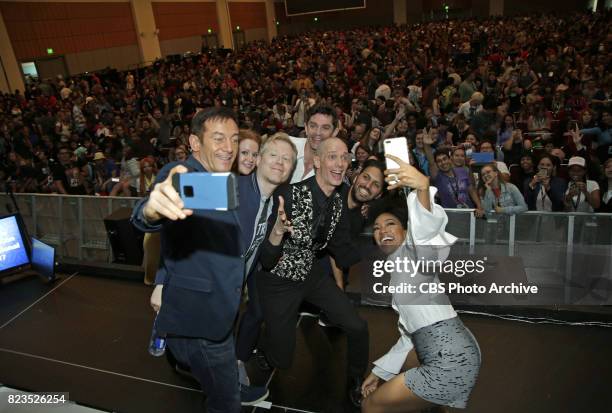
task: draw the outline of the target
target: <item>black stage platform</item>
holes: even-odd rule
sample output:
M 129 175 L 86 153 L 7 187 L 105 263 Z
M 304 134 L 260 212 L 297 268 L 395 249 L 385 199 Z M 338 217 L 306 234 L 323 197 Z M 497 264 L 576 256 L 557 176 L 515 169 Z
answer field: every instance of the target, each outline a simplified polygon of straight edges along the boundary
M 132 281 L 92 277 L 76 274 L 63 274 L 55 284 L 45 285 L 37 277 L 26 277 L 0 286 L 0 383 L 12 388 L 30 391 L 69 392 L 71 401 L 100 410 L 125 413 L 202 412 L 202 396 L 194 383 L 172 371 L 165 359 L 148 356 L 147 347 L 153 315 L 148 303 L 151 288 Z M 529 324 L 465 315 L 462 319 L 477 337 L 483 353 L 483 366 L 467 412 L 489 413 L 608 412 L 612 405 L 611 379 L 612 365 L 612 329 L 599 327 L 576 327 Z M 303 318 L 297 327 L 299 331 L 296 356 L 291 370 L 264 374 L 253 364 L 248 366 L 253 381 L 258 385 L 269 381 L 271 409 L 249 408 L 245 412 L 343 412 L 343 380 L 345 343 L 342 334 L 332 328 L 321 328 L 313 318 Z M 369 323 L 372 360 L 381 355 L 397 340 L 396 315 L 388 308 L 363 307 L 358 310 Z

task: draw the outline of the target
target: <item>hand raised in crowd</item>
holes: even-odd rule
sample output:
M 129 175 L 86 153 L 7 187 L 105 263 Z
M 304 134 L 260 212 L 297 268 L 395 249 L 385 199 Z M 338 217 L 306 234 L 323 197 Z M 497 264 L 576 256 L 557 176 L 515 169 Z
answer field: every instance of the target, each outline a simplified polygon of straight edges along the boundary
M 174 188 L 172 182 L 174 174 L 179 173 L 184 173 L 188 171 L 185 166 L 179 165 L 171 169 L 167 178 L 162 182 L 155 185 L 143 210 L 144 217 L 148 221 L 154 222 L 166 218 L 174 221 L 180 219 L 184 219 L 193 214 L 193 211 L 189 209 L 184 209 L 184 204 L 178 193 Z
M 405 115 L 406 113 L 406 109 L 404 105 L 400 104 L 396 114 L 396 118 L 397 120 L 401 120 Z
M 428 131 L 423 133 L 423 144 L 426 145 L 430 146 L 434 144 L 435 143 L 435 139 L 434 137 L 437 133 L 437 129 L 433 128 L 432 128 Z
M 361 207 L 360 212 L 363 218 L 366 219 L 368 218 L 369 214 L 370 206 L 368 203 L 364 203 Z
M 378 387 L 380 380 L 380 378 L 373 373 L 370 373 L 367 378 L 366 378 L 362 384 L 361 390 L 362 394 L 363 397 L 366 398 L 375 391 Z
M 569 132 L 575 145 L 577 146 L 581 144 L 581 141 L 583 137 L 583 135 L 581 134 L 577 124 L 576 124 L 574 129 Z

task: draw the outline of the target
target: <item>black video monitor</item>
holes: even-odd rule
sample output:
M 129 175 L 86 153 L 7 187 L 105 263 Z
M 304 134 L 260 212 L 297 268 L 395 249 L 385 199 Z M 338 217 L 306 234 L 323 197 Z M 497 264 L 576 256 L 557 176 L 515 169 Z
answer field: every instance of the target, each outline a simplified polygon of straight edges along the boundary
M 32 243 L 31 264 L 33 269 L 42 276 L 50 280 L 55 280 L 55 248 L 42 242 L 36 238 L 32 238 Z

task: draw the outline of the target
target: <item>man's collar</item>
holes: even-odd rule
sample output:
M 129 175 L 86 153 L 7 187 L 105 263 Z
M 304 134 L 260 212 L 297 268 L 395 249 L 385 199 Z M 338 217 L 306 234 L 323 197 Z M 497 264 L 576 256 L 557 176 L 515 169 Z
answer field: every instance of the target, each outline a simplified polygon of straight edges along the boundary
M 191 154 L 185 162 L 185 164 L 191 171 L 196 172 L 208 172 L 202 164 L 192 155 Z
M 304 181 L 311 190 L 313 194 L 314 199 L 324 202 L 334 196 L 334 194 L 340 190 L 341 185 L 334 188 L 333 192 L 331 193 L 329 197 L 325 194 L 318 184 L 316 180 L 316 174 L 309 178 Z

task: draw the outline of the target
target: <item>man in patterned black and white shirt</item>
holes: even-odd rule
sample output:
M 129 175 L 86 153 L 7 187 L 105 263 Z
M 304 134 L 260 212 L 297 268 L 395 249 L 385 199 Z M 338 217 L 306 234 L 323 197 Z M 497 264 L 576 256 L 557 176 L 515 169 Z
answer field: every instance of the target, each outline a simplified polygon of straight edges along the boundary
M 257 274 L 257 286 L 266 326 L 264 348 L 269 362 L 273 367 L 288 368 L 291 364 L 295 346 L 295 327 L 301 302 L 308 302 L 318 307 L 326 313 L 330 321 L 347 334 L 347 343 L 349 398 L 353 404 L 360 405 L 360 387 L 368 362 L 368 325 L 359 315 L 347 297 L 335 284 L 333 280 L 321 266 L 320 257 L 329 254 L 334 257 L 339 268 L 347 268 L 358 261 L 360 257 L 351 242 L 346 202 L 348 187 L 342 183 L 351 159 L 346 144 L 338 138 L 330 138 L 321 142 L 314 157 L 315 176 L 298 183 L 280 186 L 274 193 L 274 208 L 270 219 L 275 225 L 268 225 L 269 236 L 262 246 L 261 264 L 264 270 Z

